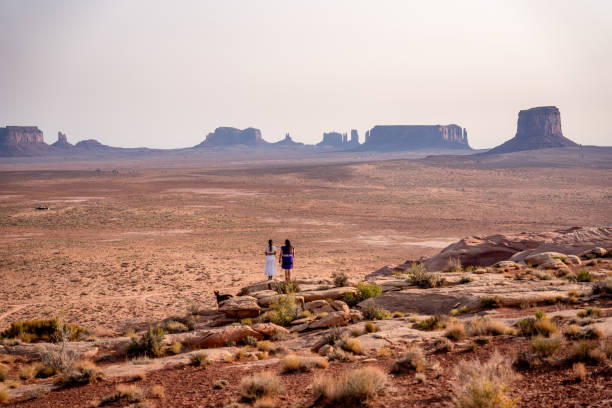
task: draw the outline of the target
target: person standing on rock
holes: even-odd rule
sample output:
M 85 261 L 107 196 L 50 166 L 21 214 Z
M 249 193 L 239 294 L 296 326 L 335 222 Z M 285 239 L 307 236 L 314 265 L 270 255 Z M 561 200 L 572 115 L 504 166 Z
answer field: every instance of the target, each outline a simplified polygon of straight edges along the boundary
M 273 242 L 271 239 L 268 241 L 268 245 L 265 249 L 265 267 L 264 272 L 268 279 L 268 280 L 272 280 L 276 273 L 276 256 L 277 250 L 275 246 L 273 246 Z
M 285 240 L 285 245 L 281 247 L 281 252 L 279 258 L 279 262 L 281 266 L 285 273 L 285 281 L 287 282 L 291 280 L 291 270 L 293 266 L 295 254 L 295 248 L 293 247 L 288 239 Z

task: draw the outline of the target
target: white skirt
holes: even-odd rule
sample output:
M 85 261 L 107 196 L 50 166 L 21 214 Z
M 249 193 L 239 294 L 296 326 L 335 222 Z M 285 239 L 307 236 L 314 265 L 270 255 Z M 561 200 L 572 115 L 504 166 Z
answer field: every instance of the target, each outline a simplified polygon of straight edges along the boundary
M 268 276 L 274 276 L 276 273 L 276 256 L 274 255 L 267 255 L 266 257 L 264 273 Z

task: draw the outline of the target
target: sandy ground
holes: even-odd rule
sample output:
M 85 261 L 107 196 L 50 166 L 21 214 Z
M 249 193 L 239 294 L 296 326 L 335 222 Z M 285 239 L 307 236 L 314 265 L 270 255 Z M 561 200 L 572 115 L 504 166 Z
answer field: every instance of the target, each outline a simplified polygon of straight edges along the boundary
M 46 170 L 25 170 L 22 159 L 14 171 L 5 163 L 0 174 L 0 329 L 14 320 L 66 314 L 68 319 L 99 332 L 116 331 L 183 312 L 192 304 L 213 305 L 213 289 L 231 293 L 263 277 L 263 249 L 269 237 L 277 243 L 289 237 L 297 248 L 295 276 L 328 276 L 337 270 L 358 278 L 382 266 L 430 255 L 463 236 L 526 231 L 544 231 L 562 227 L 608 224 L 612 218 L 611 155 L 602 159 L 587 161 L 604 165 L 566 166 L 541 162 L 536 166 L 506 160 L 501 164 L 472 160 L 445 164 L 439 160 L 374 160 L 351 163 L 348 159 L 301 163 L 215 162 L 211 165 L 190 161 L 183 166 L 157 167 L 150 162 L 117 164 L 119 174 L 112 173 L 113 164 L 70 167 L 67 163 L 45 164 Z M 34 209 L 43 202 L 51 208 L 45 212 Z

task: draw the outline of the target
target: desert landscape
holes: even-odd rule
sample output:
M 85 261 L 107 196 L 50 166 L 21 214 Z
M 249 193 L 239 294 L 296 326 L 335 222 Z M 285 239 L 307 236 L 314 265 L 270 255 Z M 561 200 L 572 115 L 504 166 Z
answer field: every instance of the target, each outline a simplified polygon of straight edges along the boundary
M 289 237 L 296 248 L 294 277 L 305 291 L 308 285 L 333 285 L 332 276 L 343 275 L 354 285 L 362 280 L 384 288 L 380 308 L 396 315 L 376 323 L 392 340 L 362 339 L 363 355 L 330 363 L 329 374 L 357 367 L 382 367 L 384 371 L 414 342 L 427 350 L 426 380 L 415 384 L 414 376 L 394 376 L 386 396 L 369 402 L 373 406 L 446 406 L 454 401 L 446 386 L 452 379 L 452 369 L 430 375 L 431 368 L 457 364 L 459 360 L 487 356 L 498 348 L 510 362 L 520 350 L 529 350 L 529 340 L 517 335 L 496 336 L 470 352 L 470 342 L 444 354 L 427 349 L 437 337 L 444 337 L 443 326 L 432 332 L 409 328 L 429 316 L 447 316 L 465 305 L 473 309 L 459 317 L 463 323 L 483 316 L 481 304 L 444 304 L 432 310 L 427 301 L 386 299 L 386 295 L 405 288 L 392 286 L 384 279 L 401 280 L 411 263 L 429 260 L 444 248 L 468 236 L 511 235 L 607 225 L 612 208 L 609 178 L 612 154 L 609 148 L 582 149 L 582 163 L 571 160 L 579 155 L 578 148 L 562 148 L 494 156 L 448 157 L 443 164 L 438 156 L 412 159 L 340 157 L 303 163 L 254 161 L 205 166 L 195 160 L 164 168 L 153 168 L 146 159 L 134 167 L 133 161 L 95 162 L 70 170 L 58 162 L 58 170 L 35 170 L 41 164 L 31 163 L 32 170 L 10 170 L 5 163 L 1 177 L 2 272 L 0 331 L 19 321 L 62 318 L 87 330 L 87 352 L 102 367 L 112 367 L 107 381 L 48 393 L 36 389 L 50 382 L 43 379 L 28 380 L 13 390 L 17 406 L 86 406 L 142 367 L 125 360 L 125 336 L 137 337 L 170 319 L 201 313 L 195 331 L 182 332 L 182 350 L 167 361 L 142 365 L 149 373 L 138 381 L 148 386 L 164 384 L 167 396 L 156 402 L 157 406 L 222 406 L 240 400 L 238 385 L 244 376 L 282 366 L 283 353 L 260 360 L 252 350 L 231 364 L 226 356 L 257 348 L 237 345 L 209 349 L 211 365 L 186 371 L 184 360 L 203 345 L 189 344 L 205 327 L 245 320 L 210 315 L 217 307 L 213 290 L 237 296 L 242 288 L 263 282 L 263 251 L 269 238 L 279 244 Z M 548 406 L 559 399 L 560 388 L 547 395 L 524 386 L 532 377 L 567 384 L 559 387 L 579 403 L 585 398 L 602 407 L 609 398 L 610 372 L 601 367 L 589 367 L 589 386 L 596 387 L 581 397 L 571 392 L 576 386 L 571 369 L 548 363 L 528 371 L 524 379 L 512 386 L 510 394 L 520 396 L 519 406 Z M 591 282 L 575 288 L 567 278 L 558 278 L 566 284 L 547 298 L 484 311 L 486 316 L 515 320 L 541 311 L 568 319 L 578 311 L 597 306 L 600 320 L 610 314 L 610 301 L 589 296 Z M 322 327 L 317 330 L 293 331 L 277 343 L 301 354 L 311 349 L 311 342 L 333 329 Z M 461 272 L 437 272 L 449 281 L 467 276 L 513 279 L 526 269 L 488 269 L 486 274 L 475 274 L 475 265 L 464 264 Z M 568 266 L 575 272 L 582 267 L 605 281 L 612 271 L 610 262 L 605 259 L 591 266 Z M 275 406 L 304 406 L 312 403 L 311 392 L 276 399 Z M 38 359 L 30 352 L 10 362 L 9 378 L 16 378 L 20 368 Z M 320 369 L 281 378 L 284 387 L 311 381 Z M 552 269 L 539 277 L 526 275 L 523 279 L 552 285 L 555 273 Z M 196 386 L 212 390 L 188 397 L 181 390 Z M 213 394 L 212 381 L 226 379 L 230 385 Z M 419 388 L 418 398 L 399 391 L 405 386 Z M 566 302 L 570 291 L 587 297 Z M 610 228 L 600 240 L 599 246 L 610 242 Z M 13 355 L 11 342 L 6 340 L 3 352 Z M 528 285 L 515 290 L 528 292 L 542 290 Z M 451 303 L 457 301 L 456 289 L 451 289 Z M 485 289 L 482 296 L 495 296 L 495 291 Z M 124 371 L 112 374 L 116 364 Z M 404 329 L 413 334 L 392 334 Z M 605 319 L 605 335 L 611 329 Z M 39 391 L 43 396 L 30 400 Z
M 297 1 L 0 0 L 0 286 L 0 407 L 31 408 L 612 408 L 612 140 L 610 136 L 612 5 L 611 1 L 563 2 L 549 0 Z

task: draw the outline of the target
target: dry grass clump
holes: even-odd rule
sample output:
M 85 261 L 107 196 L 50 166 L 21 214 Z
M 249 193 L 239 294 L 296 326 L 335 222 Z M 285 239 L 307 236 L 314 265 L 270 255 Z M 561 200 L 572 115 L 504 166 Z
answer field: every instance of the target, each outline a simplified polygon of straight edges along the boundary
M 400 318 L 404 317 L 404 313 L 397 311 L 396 311 L 392 313 L 392 317 L 395 318 Z
M 589 364 L 597 364 L 604 363 L 608 357 L 604 348 L 600 348 L 596 342 L 592 341 L 583 340 L 574 344 L 570 350 L 567 359 L 570 362 L 581 362 Z
M 365 367 L 348 371 L 343 374 L 339 377 L 322 377 L 315 379 L 312 389 L 315 398 L 326 406 L 334 407 L 347 406 L 359 406 L 376 396 L 379 392 L 383 391 L 387 381 L 387 375 L 377 367 Z
M 177 354 L 181 353 L 183 347 L 182 343 L 178 342 L 173 342 L 169 348 L 170 350 L 173 354 Z
M 423 320 L 419 321 L 415 324 L 418 329 L 425 331 L 429 331 L 438 330 L 442 328 L 445 320 L 443 316 L 439 315 L 435 315 Z
M 256 346 L 257 350 L 263 352 L 268 352 L 272 349 L 274 345 L 273 342 L 272 342 L 268 340 L 263 340 L 261 341 L 257 341 Z
M 8 387 L 3 384 L 0 384 L 0 403 L 4 403 L 8 401 L 9 399 L 9 391 Z
M 364 326 L 364 329 L 366 333 L 374 333 L 379 331 L 379 327 L 372 322 L 371 321 L 367 321 Z
M 255 374 L 251 376 L 243 378 L 240 384 L 240 394 L 245 401 L 255 401 L 263 397 L 271 397 L 285 392 L 285 388 L 280 381 L 279 377 L 274 373 L 270 372 L 262 372 L 264 373 Z
M 434 351 L 438 353 L 445 352 L 449 352 L 453 351 L 454 347 L 454 343 L 447 338 L 442 337 L 437 339 L 436 339 L 434 343 Z
M 361 343 L 358 338 L 350 337 L 340 342 L 340 346 L 343 350 L 351 352 L 358 355 L 362 354 L 362 350 Z
M 222 389 L 228 385 L 229 385 L 229 382 L 227 380 L 223 379 L 218 379 L 220 380 L 216 380 L 213 384 L 213 388 L 216 389 Z
M 9 368 L 6 366 L 2 364 L 0 364 L 0 382 L 2 382 L 6 380 L 8 376 Z
M 348 281 L 349 279 L 347 275 L 343 272 L 341 271 L 337 271 L 333 273 L 332 274 L 332 278 L 334 282 L 334 286 L 338 287 L 342 287 L 347 286 Z
M 494 336 L 508 334 L 512 334 L 516 331 L 501 321 L 492 319 L 485 317 L 479 317 L 473 319 L 468 322 L 467 326 L 467 330 L 470 336 Z
M 456 381 L 453 384 L 454 391 L 456 396 L 455 401 L 458 407 L 463 408 L 510 408 L 515 406 L 515 401 L 506 395 L 505 392 L 509 384 L 517 379 L 518 375 L 513 371 L 509 362 L 504 359 L 502 355 L 495 351 L 487 362 L 482 363 L 477 360 L 466 361 L 466 360 L 459 362 L 455 370 Z
M 612 277 L 607 277 L 605 280 L 597 282 L 594 285 L 592 291 L 593 294 L 599 295 L 602 297 L 608 297 L 612 296 Z
M 138 339 L 132 337 L 127 348 L 127 352 L 128 356 L 141 356 L 158 357 L 163 355 L 164 351 L 161 344 L 163 337 L 165 333 L 163 329 L 158 327 L 155 328 L 149 327 L 148 331 Z
M 36 376 L 37 372 L 38 371 L 36 366 L 34 365 L 29 365 L 27 366 L 23 366 L 19 369 L 18 374 L 20 379 L 24 380 L 28 380 L 33 378 Z
M 464 323 L 458 320 L 455 320 L 446 326 L 446 330 L 445 331 L 444 336 L 449 339 L 456 342 L 461 340 L 466 337 L 466 332 Z
M 190 359 L 190 365 L 195 366 L 200 366 L 208 364 L 208 355 L 205 353 L 201 352 L 197 352 L 192 355 Z
M 174 320 L 169 320 L 164 324 L 164 328 L 166 332 L 171 333 L 175 333 L 184 332 L 189 330 L 188 326 L 182 322 Z
M 119 384 L 116 388 L 115 392 L 100 399 L 102 400 L 92 401 L 91 405 L 94 407 L 99 407 L 114 404 L 118 402 L 127 402 L 134 403 L 139 402 L 145 399 L 146 395 L 144 391 L 139 387 L 135 385 L 131 385 Z
M 9 328 L 0 333 L 0 338 L 17 338 L 24 342 L 28 343 L 37 341 L 54 342 L 62 341 L 68 335 L 67 341 L 76 341 L 83 335 L 88 334 L 87 330 L 77 325 L 65 323 L 61 317 L 51 319 L 19 321 L 12 322 Z
M 393 352 L 391 348 L 384 346 L 377 349 L 377 356 L 380 357 L 387 357 L 391 355 L 392 355 Z
M 602 316 L 602 312 L 600 308 L 598 307 L 587 307 L 586 309 L 582 309 L 577 312 L 577 316 L 581 318 L 592 317 L 600 317 Z
M 292 353 L 285 356 L 282 361 L 283 372 L 307 371 L 315 367 L 320 368 L 327 368 L 328 364 L 327 360 L 323 357 L 317 356 L 302 356 Z
M 486 308 L 496 308 L 502 306 L 503 302 L 500 296 L 485 296 L 480 298 L 480 302 L 483 307 Z
M 371 320 L 384 320 L 390 318 L 391 314 L 386 310 L 379 307 L 372 303 L 366 305 L 361 309 L 364 319 Z
M 518 321 L 517 325 L 521 334 L 528 337 L 536 335 L 540 335 L 546 337 L 550 336 L 558 331 L 558 327 L 552 322 L 548 316 L 539 311 L 535 313 L 535 318 L 531 317 L 526 318 Z
M 585 381 L 586 380 L 587 372 L 586 368 L 584 364 L 580 362 L 578 362 L 573 364 L 572 368 L 572 372 L 575 380 L 581 382 Z
M 462 267 L 461 260 L 457 257 L 452 257 L 450 258 L 449 258 L 443 270 L 443 272 L 460 272 L 462 271 Z
M 423 350 L 419 347 L 414 346 L 410 349 L 393 363 L 391 367 L 391 372 L 396 374 L 400 374 L 410 372 L 421 372 L 425 364 L 425 360 Z
M 534 352 L 540 357 L 550 357 L 554 355 L 560 349 L 563 344 L 563 338 L 560 336 L 553 336 L 548 338 L 538 335 L 531 340 L 531 346 Z
M 253 406 L 255 408 L 275 408 L 278 406 L 277 405 L 274 399 L 270 397 L 263 397 L 255 402 Z
M 96 383 L 104 378 L 103 374 L 93 362 L 89 361 L 84 361 L 80 362 L 77 362 L 72 369 L 62 374 L 55 382 L 59 386 L 67 387 L 85 384 Z

